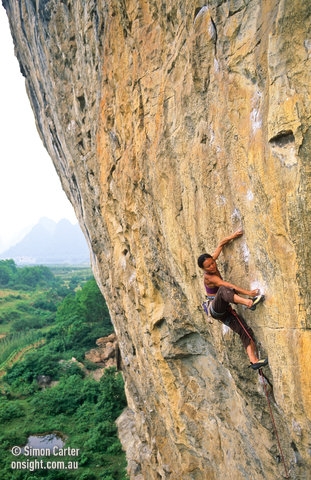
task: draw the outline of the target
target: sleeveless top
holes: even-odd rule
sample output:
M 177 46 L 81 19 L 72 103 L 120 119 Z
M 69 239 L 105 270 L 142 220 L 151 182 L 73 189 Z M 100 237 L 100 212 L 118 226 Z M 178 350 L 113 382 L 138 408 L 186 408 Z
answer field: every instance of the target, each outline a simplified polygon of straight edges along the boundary
M 215 286 L 217 287 L 209 287 L 205 285 L 205 282 L 204 284 L 207 296 L 215 296 L 219 288 L 219 287 Z M 222 278 L 221 275 L 220 278 Z
M 205 285 L 205 289 L 208 296 L 214 296 L 217 292 L 219 287 L 209 287 Z

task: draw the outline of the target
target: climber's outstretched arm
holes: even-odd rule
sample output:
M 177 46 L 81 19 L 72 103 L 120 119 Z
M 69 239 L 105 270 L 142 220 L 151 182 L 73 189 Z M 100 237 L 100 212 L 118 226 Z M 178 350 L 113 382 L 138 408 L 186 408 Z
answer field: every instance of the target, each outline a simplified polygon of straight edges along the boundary
M 219 256 L 224 246 L 230 242 L 230 241 L 235 239 L 243 235 L 244 232 L 241 228 L 231 235 L 222 239 L 212 255 L 215 261 Z
M 249 290 L 244 289 L 234 284 L 225 281 L 217 275 L 207 274 L 205 274 L 205 281 L 207 281 L 207 286 L 219 287 L 224 286 L 233 290 L 238 294 L 241 295 L 246 295 L 252 297 L 254 297 L 260 293 L 259 289 Z

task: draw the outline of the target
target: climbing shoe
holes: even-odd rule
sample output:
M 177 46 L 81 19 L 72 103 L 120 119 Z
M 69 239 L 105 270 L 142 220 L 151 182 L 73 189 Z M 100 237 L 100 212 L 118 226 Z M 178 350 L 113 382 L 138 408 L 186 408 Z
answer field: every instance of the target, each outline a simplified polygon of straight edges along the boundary
M 268 365 L 268 358 L 264 359 L 262 359 L 255 363 L 251 363 L 251 364 L 252 365 L 248 366 L 254 370 L 257 370 L 263 367 Z
M 247 308 L 253 311 L 255 310 L 257 305 L 262 302 L 263 302 L 265 298 L 264 295 L 259 295 L 257 296 L 252 299 L 253 301 L 253 303 L 251 307 L 249 307 Z

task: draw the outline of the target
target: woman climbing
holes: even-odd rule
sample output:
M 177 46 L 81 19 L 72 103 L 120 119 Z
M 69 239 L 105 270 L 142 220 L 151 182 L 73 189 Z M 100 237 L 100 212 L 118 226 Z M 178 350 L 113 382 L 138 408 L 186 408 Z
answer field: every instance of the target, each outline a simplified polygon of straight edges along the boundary
M 204 283 L 209 303 L 209 310 L 212 317 L 224 323 L 240 336 L 242 342 L 251 363 L 250 367 L 255 370 L 262 368 L 268 364 L 268 359 L 263 359 L 259 360 L 255 343 L 253 339 L 253 333 L 250 327 L 246 323 L 244 319 L 240 318 L 230 304 L 240 304 L 251 310 L 255 310 L 257 305 L 264 300 L 264 295 L 261 295 L 259 290 L 246 290 L 231 283 L 224 281 L 218 269 L 216 261 L 225 245 L 231 241 L 243 235 L 243 230 L 239 230 L 230 236 L 224 238 L 219 244 L 212 255 L 205 253 L 199 256 L 198 261 L 198 265 L 204 272 Z M 242 295 L 246 296 L 251 298 L 244 298 Z

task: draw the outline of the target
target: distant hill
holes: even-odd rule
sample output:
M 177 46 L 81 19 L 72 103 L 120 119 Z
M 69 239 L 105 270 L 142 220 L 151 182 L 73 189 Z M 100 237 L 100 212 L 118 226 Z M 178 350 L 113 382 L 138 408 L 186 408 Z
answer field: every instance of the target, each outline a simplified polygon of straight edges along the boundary
M 78 224 L 72 225 L 68 219 L 63 219 L 57 223 L 47 218 L 42 218 L 23 239 L 14 246 L 5 251 L 0 254 L 0 259 L 13 259 L 16 264 L 38 264 L 42 265 L 53 264 L 90 264 L 89 252 L 85 238 Z

